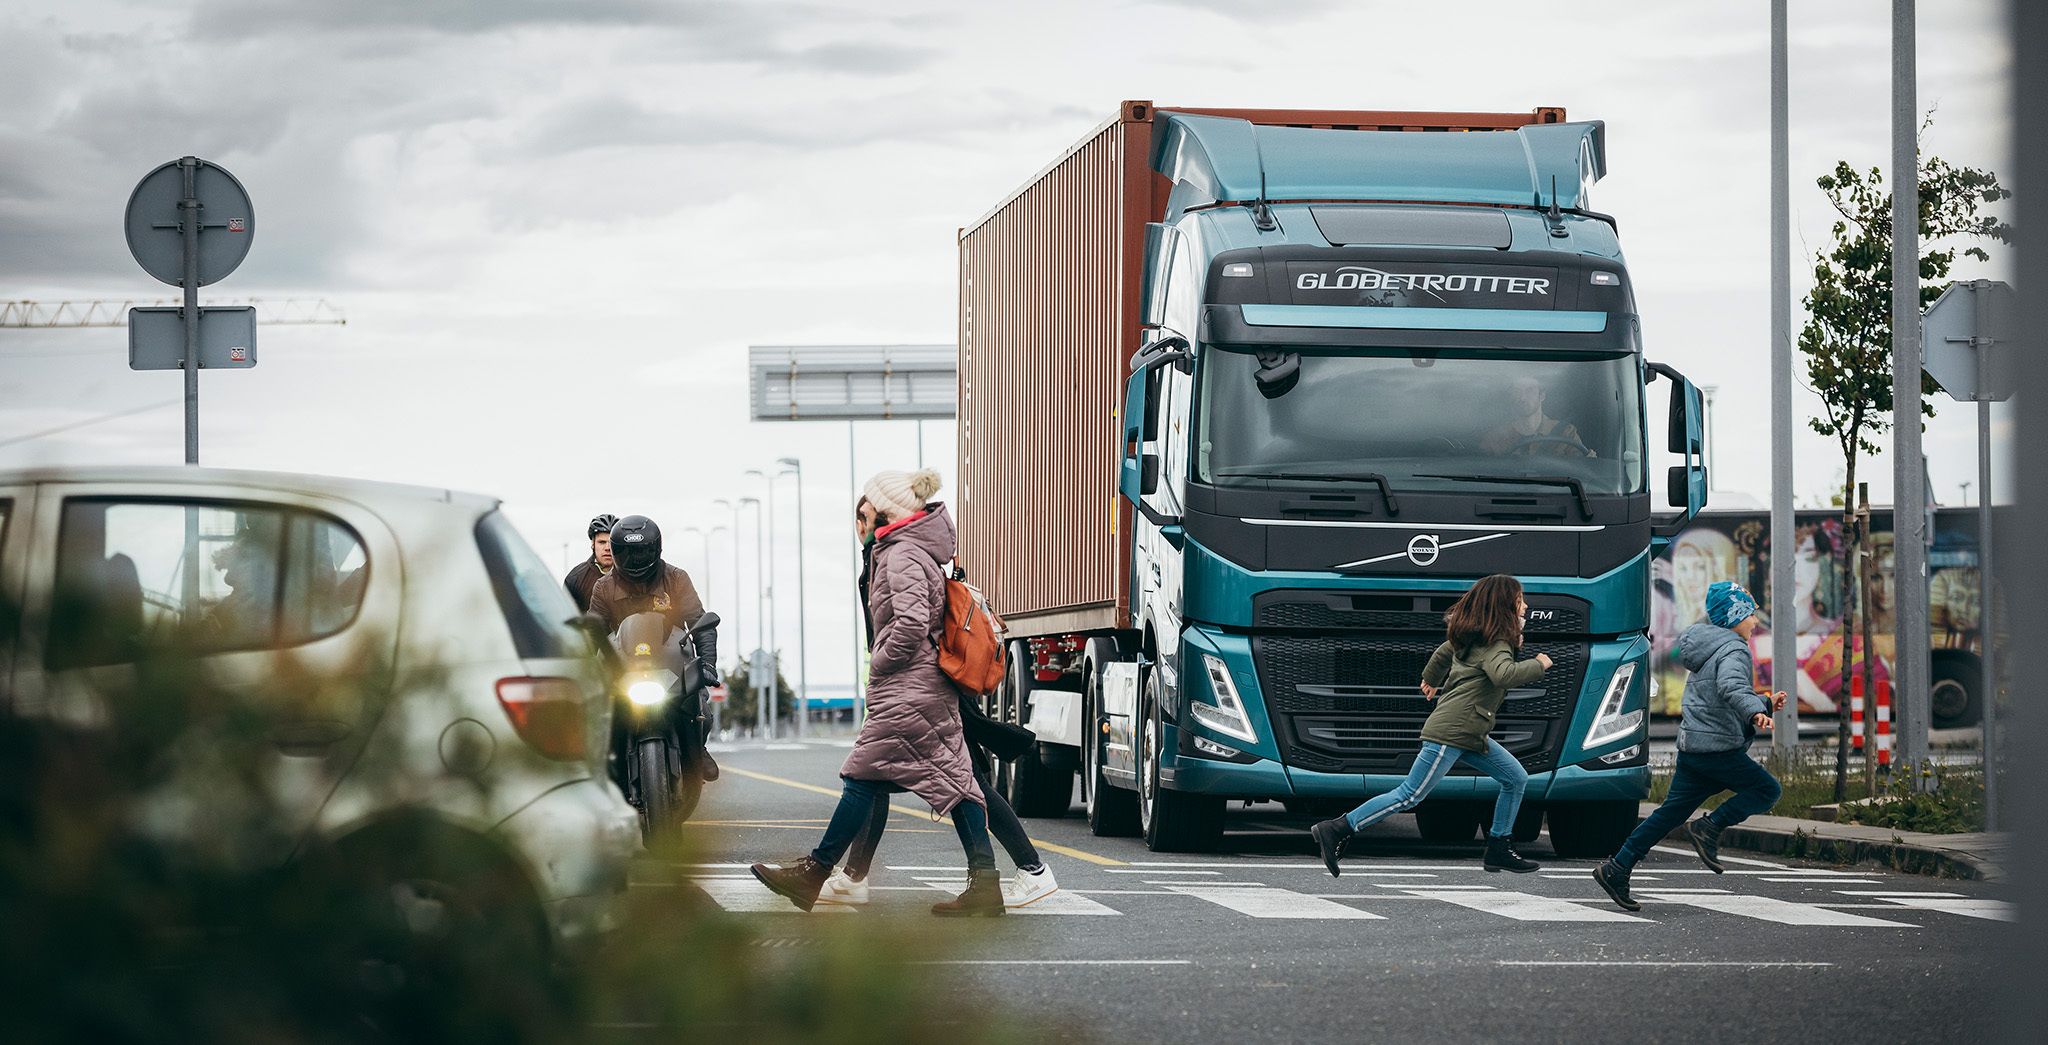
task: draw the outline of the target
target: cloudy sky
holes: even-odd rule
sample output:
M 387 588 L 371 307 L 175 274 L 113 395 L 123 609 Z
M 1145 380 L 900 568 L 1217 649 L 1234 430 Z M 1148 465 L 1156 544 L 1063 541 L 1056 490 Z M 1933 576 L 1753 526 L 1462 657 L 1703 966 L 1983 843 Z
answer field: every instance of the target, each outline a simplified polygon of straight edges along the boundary
M 248 261 L 211 296 L 327 299 L 346 311 L 347 326 L 265 326 L 256 370 L 204 375 L 202 453 L 206 464 L 344 474 L 494 492 L 551 562 L 597 510 L 653 513 L 668 529 L 732 523 L 710 501 L 761 492 L 742 472 L 790 454 L 804 459 L 811 676 L 843 685 L 852 667 L 844 425 L 753 425 L 745 417 L 745 345 L 952 341 L 956 231 L 1131 97 L 1182 105 L 1523 111 L 1544 104 L 1608 122 L 1610 174 L 1593 199 L 1621 221 L 1651 354 L 1718 388 L 1716 486 L 1767 496 L 1768 4 L 1519 3 L 941 2 L 788 3 L 687 0 L 362 0 L 291 3 L 17 0 L 0 17 L 0 300 L 167 297 L 127 256 L 119 219 L 130 188 L 151 167 L 189 152 L 225 165 L 251 190 L 261 230 Z M 0 465 L 180 461 L 179 378 L 125 368 L 125 331 L 0 331 Z M 1791 6 L 1795 274 L 1827 240 L 1832 213 L 1811 182 L 1840 158 L 1866 168 L 1888 159 L 1889 5 L 1872 0 L 1804 0 Z M 2008 171 L 2004 93 L 2011 61 L 1994 2 L 1922 4 L 1919 96 L 1936 114 L 1924 146 L 1950 160 Z M 1955 504 L 1975 468 L 1970 408 L 1947 405 L 1927 436 L 1938 495 Z M 854 465 L 861 474 L 916 461 L 917 434 L 900 422 L 860 427 Z M 1807 435 L 1796 450 L 1802 500 L 1823 498 L 1841 469 L 1827 440 Z M 783 481 L 778 505 L 783 588 L 794 594 L 794 481 Z M 735 588 L 729 533 L 713 542 L 712 603 L 730 605 Z M 754 644 L 752 515 L 742 549 L 747 645 Z M 925 457 L 951 476 L 952 430 L 926 430 Z M 794 598 L 778 614 L 780 643 L 794 654 Z M 673 560 L 697 568 L 698 544 L 678 533 Z M 1889 462 L 1864 471 L 1888 500 Z M 1962 277 L 2006 274 L 2003 257 Z

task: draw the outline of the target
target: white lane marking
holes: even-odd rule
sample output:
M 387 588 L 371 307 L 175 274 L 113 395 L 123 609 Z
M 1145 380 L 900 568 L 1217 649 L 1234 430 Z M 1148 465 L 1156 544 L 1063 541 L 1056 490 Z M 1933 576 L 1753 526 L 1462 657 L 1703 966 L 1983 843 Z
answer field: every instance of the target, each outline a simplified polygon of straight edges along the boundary
M 1872 897 L 1919 896 L 1952 898 L 1964 895 L 1951 892 L 1910 891 L 1898 890 L 1836 890 L 1844 895 Z
M 1983 919 L 2010 922 L 2016 920 L 2016 910 L 2013 904 L 1991 899 L 1929 896 L 1924 894 L 1919 896 L 1894 896 L 1877 898 L 1886 902 L 1910 909 L 1925 910 Z
M 1378 888 L 1402 890 L 1414 890 L 1423 889 L 1449 891 L 1492 891 L 1493 887 L 1482 885 L 1453 885 L 1449 884 L 1422 886 L 1413 886 L 1402 883 L 1372 883 Z
M 885 865 L 888 870 L 914 872 L 951 872 L 965 875 L 968 869 L 963 865 L 946 866 L 942 865 Z
M 1268 883 L 1258 882 L 1240 882 L 1202 881 L 1201 885 L 1207 887 L 1230 887 L 1263 888 L 1268 887 Z M 1144 884 L 1170 886 L 1186 884 L 1183 880 L 1146 880 Z
M 1141 895 L 1154 895 L 1163 896 L 1176 894 L 1168 890 L 1160 889 L 1070 889 L 1062 888 L 1062 893 L 1073 893 L 1083 895 L 1103 895 L 1118 896 Z
M 1787 925 L 1918 928 L 1918 926 L 1760 896 L 1682 892 L 1661 890 L 1645 891 L 1647 896 L 1728 914 Z
M 1426 896 L 1474 910 L 1522 921 L 1607 923 L 1624 922 L 1647 922 L 1651 920 L 1599 908 L 1583 907 L 1557 899 L 1516 892 L 1475 892 L 1416 887 L 1408 890 L 1411 895 Z
M 1540 876 L 1545 879 L 1583 881 L 1590 877 L 1590 873 L 1558 874 L 1545 873 Z M 1658 880 L 1658 875 L 1640 874 L 1631 874 L 1631 882 L 1653 881 Z
M 1087 897 L 1062 889 L 1023 907 L 1011 907 L 1006 911 L 1010 915 L 1071 915 L 1094 916 L 1120 916 L 1124 913 Z
M 1675 894 L 1698 894 L 1725 895 L 1729 894 L 1730 890 L 1715 888 L 1682 888 L 1660 887 L 1657 892 Z
M 1143 868 L 1112 868 L 1106 869 L 1106 873 L 1114 874 L 1187 875 L 1193 876 L 1210 875 L 1219 875 L 1220 871 L 1208 870 L 1178 870 Z
M 1216 868 L 1274 870 L 1306 870 L 1327 871 L 1323 864 L 1317 863 L 1290 864 L 1239 860 L 1232 861 L 1130 861 L 1129 866 L 1136 868 Z M 1462 864 L 1427 865 L 1381 864 L 1382 870 L 1349 872 L 1357 874 L 1388 874 L 1418 872 L 1481 870 L 1481 864 L 1475 862 Z
M 1664 967 L 1722 967 L 1745 968 L 1807 968 L 1832 967 L 1834 963 L 1825 962 L 1771 961 L 1706 961 L 1636 960 L 1499 960 L 1494 964 L 1502 966 L 1531 967 L 1625 966 Z
M 745 870 L 752 865 L 745 863 L 678 863 L 670 862 L 666 866 L 694 869 L 736 869 Z
M 1866 884 L 1871 885 L 1880 884 L 1877 880 L 1869 879 L 1834 878 L 1798 878 L 1764 877 L 1757 880 L 1771 883 L 1790 884 Z
M 1189 895 L 1256 918 L 1269 919 L 1369 920 L 1385 920 L 1383 916 L 1320 898 L 1277 888 L 1222 887 L 1205 883 L 1198 885 L 1169 886 L 1171 892 Z
M 1723 854 L 1718 857 L 1724 863 L 1731 863 L 1780 869 L 1789 869 L 1786 864 L 1759 859 L 1738 857 Z M 1661 852 L 1697 860 L 1699 856 L 1689 848 L 1682 848 L 1665 845 L 1653 846 L 1653 851 Z
M 744 913 L 765 913 L 774 912 L 796 914 L 804 913 L 785 898 L 773 892 L 757 881 L 723 880 L 705 880 L 695 883 L 725 910 Z M 850 914 L 855 910 L 850 906 L 821 904 L 813 909 L 812 914 Z
M 808 750 L 811 745 L 800 743 L 769 743 L 761 746 L 758 750 L 769 751 L 797 751 Z
M 917 965 L 1013 966 L 1178 966 L 1193 965 L 1191 960 L 1145 960 L 1123 959 L 1118 960 L 1070 959 L 1024 959 L 1020 960 L 931 960 L 913 961 L 906 964 Z

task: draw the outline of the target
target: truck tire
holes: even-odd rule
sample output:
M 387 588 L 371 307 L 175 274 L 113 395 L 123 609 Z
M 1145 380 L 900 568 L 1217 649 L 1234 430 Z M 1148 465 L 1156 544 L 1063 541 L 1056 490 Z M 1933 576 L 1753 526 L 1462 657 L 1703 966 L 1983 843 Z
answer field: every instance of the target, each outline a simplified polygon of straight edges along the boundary
M 1128 837 L 1139 833 L 1138 796 L 1132 791 L 1116 787 L 1103 778 L 1102 731 L 1103 718 L 1100 708 L 1099 674 L 1091 664 L 1083 700 L 1083 773 L 1086 786 L 1086 810 L 1091 833 L 1099 837 Z
M 1981 662 L 1974 656 L 1953 651 L 1936 651 L 1933 656 L 1930 675 L 1930 706 L 1932 727 L 1941 729 L 1960 728 L 1978 724 L 1981 720 Z
M 1632 799 L 1578 802 L 1551 802 L 1547 811 L 1552 848 L 1558 857 L 1568 859 L 1605 858 L 1617 851 L 1638 822 L 1638 803 Z
M 1157 852 L 1212 852 L 1221 840 L 1224 805 L 1222 798 L 1178 791 L 1161 786 L 1159 768 L 1163 730 L 1159 688 L 1156 674 L 1149 674 L 1144 685 L 1145 709 L 1138 736 L 1139 806 L 1142 833 L 1148 849 Z
M 1414 816 L 1417 828 L 1423 839 L 1428 842 L 1442 844 L 1470 843 L 1477 836 L 1483 817 L 1490 817 L 1489 806 L 1479 802 L 1463 800 L 1425 801 L 1414 809 Z
M 998 785 L 1019 816 L 1039 818 L 1064 818 L 1071 808 L 1075 773 L 1071 759 L 1040 742 L 1029 752 L 1005 766 Z M 1033 680 L 1029 666 L 1018 651 L 1028 650 L 1028 644 L 1018 643 L 1013 646 L 1005 679 L 1001 687 L 1003 707 L 1015 711 L 1012 721 L 1025 726 Z

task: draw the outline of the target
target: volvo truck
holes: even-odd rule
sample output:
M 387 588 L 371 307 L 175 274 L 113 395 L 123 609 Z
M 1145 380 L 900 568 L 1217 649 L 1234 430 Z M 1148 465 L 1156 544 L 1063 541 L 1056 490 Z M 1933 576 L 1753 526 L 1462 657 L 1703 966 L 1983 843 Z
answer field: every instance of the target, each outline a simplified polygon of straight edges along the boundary
M 1099 835 L 1140 835 L 1153 850 L 1201 850 L 1217 845 L 1229 803 L 1275 801 L 1299 813 L 1344 808 L 1394 787 L 1410 769 L 1430 706 L 1417 686 L 1450 604 L 1478 578 L 1497 572 L 1520 577 L 1530 607 L 1522 656 L 1548 653 L 1555 667 L 1507 697 L 1493 734 L 1531 773 L 1518 837 L 1548 829 L 1561 856 L 1605 855 L 1628 833 L 1646 791 L 1652 547 L 1678 533 L 1706 503 L 1701 395 L 1680 373 L 1647 357 L 1615 218 L 1592 209 L 1589 191 L 1606 170 L 1606 128 L 1550 108 L 1508 114 L 1173 108 L 1134 100 L 959 234 L 960 547 L 964 567 L 1012 627 L 1011 672 L 988 709 L 1037 733 L 1037 751 L 1003 771 L 999 785 L 1026 815 L 1067 815 L 1077 776 L 1090 827 Z M 1427 839 L 1473 839 L 1495 790 L 1489 778 L 1457 772 L 1415 814 Z

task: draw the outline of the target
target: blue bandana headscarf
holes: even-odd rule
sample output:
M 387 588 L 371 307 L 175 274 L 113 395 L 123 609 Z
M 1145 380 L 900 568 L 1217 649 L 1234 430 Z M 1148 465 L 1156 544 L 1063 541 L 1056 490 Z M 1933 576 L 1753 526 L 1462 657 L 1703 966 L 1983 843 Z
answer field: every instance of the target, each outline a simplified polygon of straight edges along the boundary
M 1729 581 L 1719 581 L 1710 586 L 1705 601 L 1706 618 L 1714 625 L 1725 628 L 1731 628 L 1757 612 L 1757 603 L 1754 597 L 1740 585 Z

